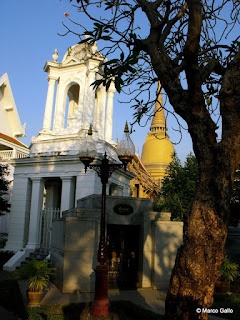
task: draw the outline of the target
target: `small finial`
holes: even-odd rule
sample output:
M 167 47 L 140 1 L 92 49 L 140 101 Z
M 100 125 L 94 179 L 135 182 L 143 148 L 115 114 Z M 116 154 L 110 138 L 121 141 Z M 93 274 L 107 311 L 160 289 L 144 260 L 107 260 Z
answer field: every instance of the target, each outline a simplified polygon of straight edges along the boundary
M 92 136 L 93 132 L 92 128 L 92 124 L 91 123 L 88 131 L 88 135 Z
M 54 62 L 57 62 L 58 56 L 58 52 L 56 48 L 52 56 Z
M 126 122 L 124 132 L 127 133 L 129 133 L 129 130 L 127 120 Z

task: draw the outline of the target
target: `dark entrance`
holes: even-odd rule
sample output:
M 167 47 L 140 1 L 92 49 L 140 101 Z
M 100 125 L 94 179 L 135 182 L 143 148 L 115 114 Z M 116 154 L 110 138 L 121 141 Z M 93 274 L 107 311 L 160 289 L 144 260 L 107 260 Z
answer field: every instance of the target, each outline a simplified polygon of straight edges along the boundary
M 107 240 L 107 252 L 108 258 L 107 262 L 109 267 L 108 282 L 109 288 L 130 289 L 135 289 L 138 285 L 138 277 L 139 255 L 139 242 L 140 226 L 130 225 L 108 225 Z

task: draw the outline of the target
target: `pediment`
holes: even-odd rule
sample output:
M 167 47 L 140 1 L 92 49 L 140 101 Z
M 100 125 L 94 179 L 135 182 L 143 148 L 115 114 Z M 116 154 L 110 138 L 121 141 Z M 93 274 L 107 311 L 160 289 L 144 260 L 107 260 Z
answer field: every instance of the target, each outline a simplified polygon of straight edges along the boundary
M 6 73 L 1 77 L 0 78 L 0 98 L 1 96 L 0 103 L 0 115 L 1 113 L 0 122 L 0 127 L 1 133 L 11 137 L 13 138 L 20 137 L 25 135 L 25 126 L 22 125 L 20 119 L 18 112 L 13 95 L 7 73 Z
M 63 65 L 68 65 L 75 64 L 80 62 L 80 60 L 74 57 L 70 57 L 66 59 L 62 64 Z

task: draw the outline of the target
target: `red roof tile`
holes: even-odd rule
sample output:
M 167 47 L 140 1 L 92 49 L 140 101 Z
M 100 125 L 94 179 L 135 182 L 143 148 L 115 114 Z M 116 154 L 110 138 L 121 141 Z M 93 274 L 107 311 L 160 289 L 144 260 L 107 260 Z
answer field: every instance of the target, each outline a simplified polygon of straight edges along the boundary
M 13 138 L 4 134 L 0 133 L 0 138 L 1 138 L 8 141 L 18 145 L 27 149 L 28 149 L 28 147 L 16 139 Z

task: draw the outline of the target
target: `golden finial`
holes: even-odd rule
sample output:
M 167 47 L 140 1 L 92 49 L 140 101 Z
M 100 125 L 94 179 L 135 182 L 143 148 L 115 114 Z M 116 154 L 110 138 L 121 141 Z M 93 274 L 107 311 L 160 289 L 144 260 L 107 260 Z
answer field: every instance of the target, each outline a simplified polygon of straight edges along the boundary
M 126 122 L 124 132 L 127 133 L 129 133 L 129 130 L 127 120 Z
M 91 135 L 93 134 L 92 125 L 91 123 L 88 131 L 88 135 L 92 136 Z

